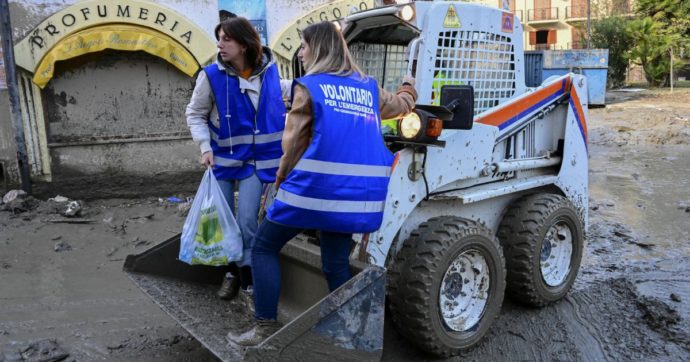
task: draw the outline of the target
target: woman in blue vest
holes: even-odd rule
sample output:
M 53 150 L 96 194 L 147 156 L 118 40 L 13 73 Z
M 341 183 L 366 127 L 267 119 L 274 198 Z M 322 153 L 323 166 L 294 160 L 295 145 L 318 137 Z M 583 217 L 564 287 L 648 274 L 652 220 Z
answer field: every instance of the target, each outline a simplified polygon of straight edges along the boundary
M 222 299 L 231 299 L 237 296 L 240 288 L 245 291 L 244 296 L 250 296 L 252 282 L 250 265 L 252 243 L 258 227 L 257 217 L 264 183 L 273 183 L 282 153 L 280 143 L 282 136 L 286 111 L 283 100 L 290 92 L 291 81 L 281 81 L 270 50 L 261 44 L 259 35 L 246 18 L 234 17 L 221 22 L 215 29 L 219 51 L 216 61 L 199 72 L 191 100 L 186 110 L 187 123 L 193 138 L 202 151 L 201 163 L 206 166 L 213 166 L 213 171 L 236 218 L 241 232 L 244 246 L 243 258 L 231 267 L 218 293 Z M 236 188 L 239 194 L 236 211 L 234 192 Z
M 334 290 L 351 278 L 349 266 L 349 256 L 353 233 L 369 233 L 380 228 L 392 163 L 394 157 L 384 144 L 380 129 L 380 119 L 404 115 L 413 109 L 416 97 L 411 78 L 407 79 L 394 95 L 378 87 L 375 80 L 364 75 L 354 62 L 341 33 L 329 21 L 307 26 L 302 33 L 302 45 L 298 55 L 307 73 L 294 81 L 292 108 L 288 116 L 282 142 L 283 152 L 275 185 L 277 190 L 276 197 L 259 229 L 252 254 L 256 326 L 243 334 L 228 333 L 228 340 L 241 345 L 256 345 L 279 329 L 280 325 L 276 320 L 281 277 L 279 252 L 286 243 L 304 229 L 320 230 L 320 244 L 323 269 L 330 291 Z

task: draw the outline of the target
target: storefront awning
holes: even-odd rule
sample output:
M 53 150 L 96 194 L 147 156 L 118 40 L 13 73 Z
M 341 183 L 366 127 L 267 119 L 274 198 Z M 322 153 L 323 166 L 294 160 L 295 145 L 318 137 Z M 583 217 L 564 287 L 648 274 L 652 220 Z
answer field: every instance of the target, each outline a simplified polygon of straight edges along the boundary
M 86 29 L 63 38 L 48 51 L 40 62 L 34 74 L 33 82 L 43 89 L 53 76 L 56 62 L 69 59 L 86 54 L 110 49 L 125 51 L 143 51 L 155 56 L 162 58 L 190 77 L 199 69 L 199 65 L 191 53 L 168 35 L 141 26 L 121 24 L 110 24 Z

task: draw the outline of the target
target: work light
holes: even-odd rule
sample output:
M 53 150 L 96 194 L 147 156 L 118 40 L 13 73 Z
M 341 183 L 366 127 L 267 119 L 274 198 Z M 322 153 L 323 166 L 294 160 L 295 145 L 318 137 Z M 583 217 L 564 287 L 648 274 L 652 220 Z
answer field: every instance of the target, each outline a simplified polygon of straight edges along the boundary
M 408 22 L 412 20 L 414 18 L 415 12 L 413 6 L 408 4 L 402 7 L 399 14 L 401 19 Z
M 403 138 L 408 139 L 412 139 L 417 136 L 421 128 L 421 120 L 418 114 L 413 111 L 401 118 L 398 125 L 399 129 L 399 133 Z
M 415 143 L 436 143 L 437 139 L 441 134 L 443 127 L 443 121 L 433 114 L 427 111 L 420 109 L 415 109 L 400 119 L 398 123 L 398 134 L 402 139 L 403 141 Z

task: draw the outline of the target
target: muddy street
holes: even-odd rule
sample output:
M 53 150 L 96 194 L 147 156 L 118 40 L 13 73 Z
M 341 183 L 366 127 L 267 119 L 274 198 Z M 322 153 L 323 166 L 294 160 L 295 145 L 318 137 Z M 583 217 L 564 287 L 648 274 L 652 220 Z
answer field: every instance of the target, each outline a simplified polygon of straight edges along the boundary
M 690 359 L 690 190 L 690 89 L 681 89 L 669 95 L 668 91 L 609 92 L 607 108 L 589 109 L 590 205 L 586 247 L 579 276 L 573 289 L 563 301 L 541 309 L 525 308 L 506 299 L 501 314 L 481 344 L 454 360 L 671 360 L 686 361 Z M 112 360 L 212 361 L 216 359 L 141 292 L 121 270 L 125 256 L 141 252 L 179 232 L 184 219 L 184 203 L 167 197 L 174 195 L 182 201 L 192 194 L 174 191 L 154 197 L 86 200 L 77 219 L 61 215 L 63 204 L 41 198 L 0 212 L 0 361 L 26 361 L 40 355 L 71 361 Z M 384 347 L 384 361 L 432 359 L 406 343 L 391 326 L 387 325 Z M 79 200 L 84 198 L 75 187 L 65 196 Z M 236 303 L 218 301 L 218 308 L 237 309 Z

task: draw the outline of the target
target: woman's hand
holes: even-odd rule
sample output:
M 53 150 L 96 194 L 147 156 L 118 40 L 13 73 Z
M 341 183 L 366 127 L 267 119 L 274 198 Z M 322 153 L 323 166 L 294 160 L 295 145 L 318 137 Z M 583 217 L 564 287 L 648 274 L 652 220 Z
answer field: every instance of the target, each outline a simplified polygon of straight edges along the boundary
M 408 74 L 405 74 L 402 80 L 402 84 L 404 85 L 408 84 L 414 87 L 415 83 L 415 78 Z
M 214 164 L 214 160 L 213 153 L 212 151 L 208 151 L 204 153 L 203 153 L 201 157 L 200 163 L 206 167 L 213 166 Z
M 282 183 L 285 179 L 285 177 L 280 176 L 276 176 L 276 182 L 275 180 L 274 184 L 275 189 L 276 193 Z

